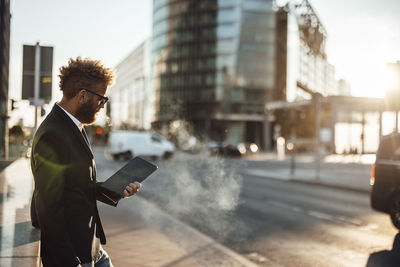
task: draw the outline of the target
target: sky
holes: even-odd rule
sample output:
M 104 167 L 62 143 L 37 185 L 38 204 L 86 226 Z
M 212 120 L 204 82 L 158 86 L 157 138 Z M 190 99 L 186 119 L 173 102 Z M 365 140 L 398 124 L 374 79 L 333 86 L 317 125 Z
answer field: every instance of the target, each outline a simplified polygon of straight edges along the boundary
M 333 1 L 325 0 L 310 0 L 310 2 L 328 32 L 327 49 L 328 59 L 336 68 L 337 74 L 350 82 L 352 89 L 352 95 L 357 96 L 382 97 L 385 95 L 385 89 L 390 86 L 387 82 L 388 78 L 387 63 L 393 63 L 400 59 L 400 2 L 397 0 L 337 0 Z
M 74 58 L 78 56 L 99 59 L 107 66 L 114 67 L 138 45 L 151 35 L 152 0 L 120 0 L 116 1 L 96 0 L 39 0 L 10 0 L 11 4 L 10 8 L 12 16 L 11 20 L 9 98 L 20 99 L 22 84 L 22 53 L 24 44 L 35 45 L 38 40 L 42 46 L 54 46 L 53 65 L 53 102 L 61 99 L 62 94 L 58 87 L 58 70 L 61 66 L 65 65 L 70 57 Z M 9 126 L 16 124 L 19 118 L 23 117 L 25 125 L 33 125 L 35 117 L 24 114 L 34 114 L 33 109 L 29 109 L 27 101 L 18 102 L 18 110 L 12 111 Z
M 53 97 L 54 101 L 61 99 L 61 93 L 58 88 L 57 74 L 59 67 L 66 64 L 69 57 L 83 56 L 101 60 L 108 66 L 114 67 L 139 44 L 151 35 L 152 0 L 120 0 L 112 2 L 104 0 L 70 0 L 66 1 L 56 0 L 11 0 L 11 14 L 10 83 L 9 98 L 21 99 L 22 69 L 22 44 L 29 44 L 33 45 L 38 41 L 43 45 L 54 46 L 53 89 Z M 400 60 L 400 7 L 398 0 L 309 0 L 314 9 L 328 32 L 327 51 L 329 62 L 335 66 L 338 78 L 343 78 L 350 82 L 353 96 L 383 97 L 385 93 L 387 68 L 385 64 Z M 10 126 L 12 126 L 16 119 L 26 113 L 25 107 L 29 104 L 19 102 L 20 108 L 11 114 Z M 31 124 L 34 116 L 25 119 L 24 123 Z

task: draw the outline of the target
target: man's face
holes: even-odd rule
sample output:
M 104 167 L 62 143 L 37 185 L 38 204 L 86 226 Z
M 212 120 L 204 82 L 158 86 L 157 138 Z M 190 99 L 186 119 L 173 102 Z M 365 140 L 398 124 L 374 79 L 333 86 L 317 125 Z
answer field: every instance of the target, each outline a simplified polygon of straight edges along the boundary
M 80 106 L 77 110 L 76 115 L 77 119 L 82 123 L 88 125 L 86 124 L 91 124 L 95 122 L 97 118 L 97 114 L 100 110 L 100 109 L 104 107 L 104 103 L 102 103 L 102 98 L 99 96 L 105 96 L 106 91 L 107 89 L 107 85 L 101 83 L 91 88 L 86 89 L 91 91 L 86 91 L 85 100 Z

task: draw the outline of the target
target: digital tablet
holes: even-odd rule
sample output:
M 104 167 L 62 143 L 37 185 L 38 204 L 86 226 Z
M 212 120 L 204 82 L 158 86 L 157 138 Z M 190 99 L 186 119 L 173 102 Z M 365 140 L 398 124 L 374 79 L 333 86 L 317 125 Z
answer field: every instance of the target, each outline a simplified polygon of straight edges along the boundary
M 149 176 L 159 167 L 139 157 L 136 157 L 131 160 L 124 166 L 100 185 L 100 193 L 104 195 L 107 199 L 113 202 L 115 207 L 118 202 L 124 195 L 124 191 L 129 184 L 136 181 L 141 183 Z

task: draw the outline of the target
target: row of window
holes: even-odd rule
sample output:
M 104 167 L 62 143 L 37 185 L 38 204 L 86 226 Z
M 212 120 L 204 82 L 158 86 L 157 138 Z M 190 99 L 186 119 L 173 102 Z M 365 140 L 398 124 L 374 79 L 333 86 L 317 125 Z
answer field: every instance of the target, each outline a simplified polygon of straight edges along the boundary
M 157 57 L 158 61 L 165 61 L 173 59 L 184 59 L 196 57 L 201 57 L 214 56 L 217 54 L 220 56 L 225 56 L 237 53 L 237 43 L 233 40 L 220 40 L 216 42 L 202 43 L 194 43 L 182 45 L 169 46 L 160 51 L 154 51 L 153 55 Z M 263 46 L 264 50 L 245 50 L 241 46 L 239 51 L 256 52 L 262 51 L 262 53 L 273 56 L 273 47 L 267 46 Z
M 230 8 L 228 9 L 222 9 L 218 10 L 216 14 L 208 12 L 197 13 L 193 14 L 188 14 L 184 16 L 176 16 L 174 17 L 170 15 L 167 19 L 167 17 L 163 20 L 154 20 L 153 27 L 153 35 L 156 36 L 160 34 L 168 31 L 172 31 L 208 25 L 211 25 L 227 23 L 233 23 L 238 21 L 239 19 L 235 9 Z M 274 27 L 271 24 L 269 17 L 263 17 L 266 22 L 262 23 L 261 25 L 267 24 L 270 27 Z
M 242 8 L 247 11 L 263 12 L 268 11 L 272 11 L 273 9 L 273 0 L 245 0 L 247 1 L 243 1 L 243 5 Z
M 203 2 L 209 2 L 209 5 L 213 4 L 213 5 L 217 4 L 218 7 L 222 7 L 237 6 L 241 0 L 200 0 Z M 154 9 L 158 9 L 168 4 L 177 3 L 183 2 L 192 3 L 196 1 L 201 2 L 197 0 L 154 0 L 153 3 L 153 5 Z
M 183 91 L 192 89 L 193 90 L 197 90 L 202 89 L 205 87 L 211 87 L 215 88 L 215 74 L 211 73 L 206 74 L 178 75 L 171 75 L 163 76 L 159 79 L 154 80 L 156 85 L 158 80 L 160 81 L 159 85 L 161 90 L 167 90 L 178 91 L 183 90 Z M 246 89 L 246 87 L 253 88 L 252 82 L 244 87 L 233 87 L 235 88 L 226 87 L 230 85 L 225 85 L 220 84 L 216 87 L 220 92 L 222 100 L 228 98 L 232 100 L 240 101 L 255 102 L 264 102 L 266 97 L 266 93 L 268 89 L 273 88 L 273 86 L 269 87 L 265 87 L 264 86 L 265 90 Z
M 239 36 L 238 24 L 224 24 L 222 25 L 218 25 L 217 28 L 213 27 L 207 27 L 194 30 L 181 30 L 172 32 L 169 34 L 167 33 L 159 35 L 153 35 L 153 43 L 152 41 L 153 51 L 158 50 L 164 47 L 173 42 L 175 44 L 193 42 L 193 43 L 206 42 L 218 40 L 229 39 L 235 38 Z
M 214 9 L 214 10 L 226 7 L 235 7 L 239 6 L 237 0 L 229 0 L 209 1 L 205 0 L 199 1 L 194 0 L 192 1 L 170 1 L 168 6 L 167 4 L 167 0 L 161 0 L 159 1 L 155 1 L 153 11 L 153 21 L 158 21 L 164 19 L 168 17 L 190 12 L 197 11 Z M 255 12 L 259 13 L 266 12 L 272 12 L 273 10 L 272 0 L 267 1 L 247 0 L 243 2 L 242 7 L 244 11 L 249 12 Z M 232 14 L 223 14 L 222 17 L 227 16 L 231 19 L 234 15 L 232 11 Z
M 198 86 L 211 86 L 215 84 L 215 73 L 193 74 L 193 73 L 189 75 L 164 75 L 160 77 L 160 84 L 161 88 L 181 87 Z
M 153 9 L 153 21 L 158 21 L 166 18 L 172 16 L 176 16 L 181 14 L 198 12 L 203 11 L 217 10 L 218 7 L 215 1 L 207 1 L 203 0 L 201 1 L 180 1 L 174 2 L 168 5 Z
M 159 22 L 154 22 L 153 27 L 153 36 L 157 36 L 160 34 L 168 32 L 166 31 L 171 31 L 187 29 L 191 29 L 194 27 L 204 26 L 211 25 L 215 25 L 217 21 L 215 15 L 211 13 L 198 13 L 198 14 L 176 17 L 170 17 L 164 20 L 158 21 Z
M 210 88 L 202 87 L 204 88 L 192 89 L 176 90 L 161 89 L 160 92 L 160 102 L 161 106 L 170 106 L 172 101 L 179 99 L 190 100 L 202 101 L 206 100 L 213 101 L 215 100 L 215 90 L 214 88 Z
M 257 45 L 270 44 L 275 42 L 275 29 L 269 28 L 265 29 L 255 28 L 257 27 L 247 29 L 246 30 L 245 25 L 243 25 L 240 38 L 242 43 Z
M 157 66 L 158 69 L 160 74 L 169 73 L 182 73 L 190 71 L 214 69 L 216 68 L 216 61 L 215 57 L 211 57 L 207 58 L 200 58 L 196 60 L 190 60 L 174 61 L 159 63 Z
M 222 73 L 226 73 L 224 74 L 233 76 L 233 71 L 235 68 L 235 55 L 220 55 L 217 57 L 201 57 L 197 58 L 176 60 L 165 62 L 158 62 L 155 66 L 155 75 L 167 73 L 180 73 L 200 71 L 209 70 L 213 70 L 218 69 Z

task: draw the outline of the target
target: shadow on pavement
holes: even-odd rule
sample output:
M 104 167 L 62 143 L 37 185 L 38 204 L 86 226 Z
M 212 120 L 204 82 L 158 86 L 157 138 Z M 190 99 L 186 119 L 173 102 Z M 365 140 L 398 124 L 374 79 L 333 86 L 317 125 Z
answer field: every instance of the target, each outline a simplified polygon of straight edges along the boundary
M 0 251 L 2 251 L 14 248 L 39 241 L 40 237 L 40 231 L 33 228 L 30 221 L 23 222 L 17 223 L 13 225 L 0 226 Z

